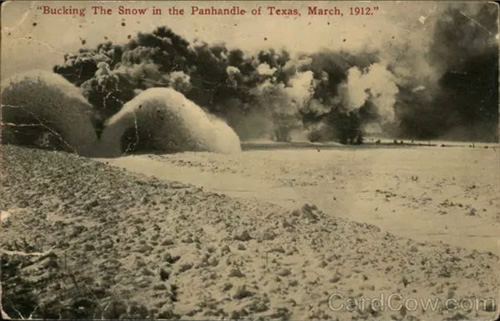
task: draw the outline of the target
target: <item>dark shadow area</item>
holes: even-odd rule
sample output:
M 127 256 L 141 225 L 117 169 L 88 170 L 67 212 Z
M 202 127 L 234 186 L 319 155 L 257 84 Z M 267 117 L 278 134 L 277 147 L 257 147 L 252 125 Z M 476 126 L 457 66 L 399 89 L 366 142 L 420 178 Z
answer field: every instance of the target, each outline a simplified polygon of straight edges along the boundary
M 135 154 L 154 153 L 155 149 L 153 145 L 153 136 L 151 130 L 142 130 L 136 127 L 132 127 L 127 129 L 121 139 L 121 149 L 124 154 Z
M 11 144 L 40 149 L 48 150 L 71 151 L 70 147 L 64 142 L 58 130 L 54 124 L 41 123 L 37 120 L 29 117 L 21 120 L 15 120 L 11 122 L 4 122 L 1 129 L 2 133 L 2 144 Z

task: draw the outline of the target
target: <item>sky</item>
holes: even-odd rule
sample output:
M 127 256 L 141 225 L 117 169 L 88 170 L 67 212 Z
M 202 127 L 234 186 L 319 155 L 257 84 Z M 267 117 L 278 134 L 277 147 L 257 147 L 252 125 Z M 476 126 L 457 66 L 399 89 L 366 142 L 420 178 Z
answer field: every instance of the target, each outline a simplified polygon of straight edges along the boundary
M 249 52 L 269 47 L 286 49 L 293 53 L 317 51 L 323 49 L 345 50 L 353 53 L 371 48 L 391 50 L 391 46 L 397 46 L 411 42 L 420 44 L 424 47 L 431 37 L 432 25 L 445 5 L 437 2 L 338 2 L 326 1 L 302 2 L 298 1 L 260 2 L 212 2 L 138 1 L 116 2 L 66 1 L 62 2 L 48 1 L 18 2 L 14 1 L 2 4 L 2 65 L 1 74 L 4 79 L 16 73 L 32 69 L 50 70 L 54 65 L 64 63 L 64 54 L 74 52 L 83 47 L 93 48 L 106 38 L 115 43 L 126 43 L 129 35 L 133 37 L 139 32 L 150 32 L 159 26 L 165 25 L 191 42 L 197 39 L 210 43 L 224 42 L 230 48 L 237 47 Z M 168 7 L 184 8 L 188 12 L 193 5 L 205 8 L 213 6 L 219 8 L 230 8 L 235 5 L 248 10 L 260 7 L 273 6 L 281 8 L 298 8 L 302 14 L 300 17 L 271 16 L 264 12 L 261 16 L 194 16 L 189 14 L 182 16 L 166 15 Z M 45 15 L 36 8 L 40 6 L 49 6 L 53 8 L 86 8 L 87 13 L 85 17 L 69 15 Z M 126 6 L 130 8 L 149 8 L 153 6 L 162 9 L 163 15 L 126 16 L 118 14 L 118 6 Z M 342 10 L 345 16 L 308 16 L 307 6 L 315 6 L 332 9 L 336 7 Z M 348 16 L 349 8 L 354 6 L 363 7 L 379 6 L 372 16 Z M 113 9 L 114 13 L 108 16 L 90 14 L 90 6 L 97 4 Z

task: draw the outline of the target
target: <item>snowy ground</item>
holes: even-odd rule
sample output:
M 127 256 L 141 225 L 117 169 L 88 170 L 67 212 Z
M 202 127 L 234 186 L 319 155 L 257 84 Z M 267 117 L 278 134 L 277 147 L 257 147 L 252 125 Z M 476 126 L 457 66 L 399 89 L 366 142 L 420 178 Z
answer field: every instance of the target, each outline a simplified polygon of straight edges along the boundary
M 449 244 L 499 253 L 500 246 L 498 235 L 500 228 L 500 177 L 499 148 L 494 145 L 476 144 L 476 148 L 462 147 L 440 147 L 443 142 L 436 147 L 402 147 L 396 146 L 339 148 L 334 145 L 304 148 L 278 149 L 272 144 L 253 144 L 261 150 L 252 149 L 251 145 L 244 146 L 247 150 L 238 155 L 227 155 L 207 153 L 186 153 L 171 155 L 144 155 L 102 160 L 131 171 L 166 179 L 171 179 L 193 184 L 210 191 L 221 192 L 231 196 L 268 201 L 290 208 L 308 202 L 314 203 L 327 214 L 373 224 L 392 233 L 422 241 L 442 241 Z
M 136 156 L 98 162 L 64 153 L 39 151 L 3 145 L 0 199 L 2 214 L 2 302 L 4 310 L 13 317 L 82 318 L 280 319 L 397 320 L 488 320 L 494 319 L 498 292 L 498 255 L 487 250 L 495 239 L 487 229 L 498 226 L 498 184 L 497 151 L 454 149 L 367 149 L 250 151 L 235 155 L 189 153 L 165 156 Z M 369 303 L 382 300 L 383 307 Z M 128 169 L 109 166 L 105 162 Z

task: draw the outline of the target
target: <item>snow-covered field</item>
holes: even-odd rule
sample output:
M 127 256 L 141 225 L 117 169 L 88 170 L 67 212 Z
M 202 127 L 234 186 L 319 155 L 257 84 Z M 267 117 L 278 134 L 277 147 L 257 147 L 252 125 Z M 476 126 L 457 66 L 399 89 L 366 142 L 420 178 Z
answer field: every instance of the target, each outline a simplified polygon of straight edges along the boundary
M 238 155 L 225 155 L 209 153 L 187 153 L 167 155 L 148 155 L 132 156 L 103 160 L 113 165 L 160 178 L 178 180 L 232 196 L 268 201 L 287 207 L 293 207 L 306 202 L 312 202 L 329 215 L 377 225 L 384 230 L 421 241 L 442 241 L 449 244 L 499 253 L 500 247 L 498 236 L 500 228 L 500 178 L 499 147 L 491 144 L 478 145 L 474 148 L 466 147 L 440 147 L 441 144 L 454 144 L 449 142 L 442 142 L 436 147 L 371 146 L 338 148 L 333 145 L 287 149 L 271 144 L 255 144 L 246 146 L 247 150 Z
M 498 204 L 498 149 L 382 148 L 365 148 L 278 150 L 253 150 L 234 155 L 202 153 L 133 156 L 96 161 L 61 152 L 49 152 L 6 145 L 2 147 L 2 182 L 0 190 L 0 206 L 2 210 L 2 307 L 11 317 L 84 318 L 278 319 L 399 320 L 493 320 L 498 300 L 498 254 L 495 249 L 499 221 Z

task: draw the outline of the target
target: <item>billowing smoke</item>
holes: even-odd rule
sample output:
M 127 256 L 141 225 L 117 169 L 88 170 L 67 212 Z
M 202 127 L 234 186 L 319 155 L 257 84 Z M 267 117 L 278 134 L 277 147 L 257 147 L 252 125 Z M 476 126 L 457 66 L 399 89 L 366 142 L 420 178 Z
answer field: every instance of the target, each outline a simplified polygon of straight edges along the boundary
M 272 121 L 274 138 L 279 141 L 286 141 L 290 140 L 290 133 L 293 129 L 302 128 L 300 113 L 308 103 L 312 97 L 313 89 L 313 76 L 311 71 L 296 73 L 290 78 L 287 83 L 279 82 L 274 78 L 268 78 L 251 90 L 250 94 L 254 96 L 254 108 L 258 109 L 263 117 L 268 117 Z
M 366 48 L 362 51 L 349 52 L 332 49 L 309 54 L 290 53 L 285 50 L 266 49 L 254 54 L 220 44 L 208 44 L 198 40 L 190 43 L 166 27 L 159 28 L 150 33 L 141 33 L 124 45 L 105 43 L 92 50 L 83 50 L 74 55 L 67 55 L 63 66 L 57 66 L 53 69 L 81 88 L 85 95 L 98 112 L 101 129 L 107 119 L 121 110 L 122 106 L 149 87 L 173 87 L 203 109 L 223 119 L 245 140 L 264 137 L 284 141 L 291 140 L 291 131 L 302 131 L 312 140 L 337 140 L 343 143 L 361 143 L 365 133 L 379 133 L 396 137 L 417 139 L 446 137 L 452 139 L 497 140 L 498 110 L 498 58 L 496 5 L 477 4 L 442 4 L 434 13 L 415 21 L 415 30 L 427 43 L 421 43 L 411 35 L 397 40 L 388 39 L 385 48 Z
M 124 105 L 120 111 L 108 120 L 101 137 L 99 151 L 99 155 L 106 156 L 119 156 L 126 153 L 159 151 L 164 152 L 202 151 L 208 151 L 224 153 L 234 153 L 240 151 L 240 145 L 239 138 L 228 125 L 216 117 L 208 114 L 191 101 L 187 99 L 180 93 L 170 88 L 151 88 L 142 92 L 136 97 Z
M 498 34 L 497 7 L 494 3 L 468 4 L 461 3 L 448 5 L 439 15 L 432 30 L 430 47 L 426 54 L 427 62 L 432 72 L 429 78 L 422 77 L 418 68 L 426 70 L 419 65 L 413 69 L 416 76 L 404 78 L 406 82 L 397 96 L 396 115 L 398 122 L 398 131 L 401 135 L 418 138 L 431 138 L 440 137 L 449 139 L 498 141 Z
M 94 128 L 93 109 L 83 96 L 78 88 L 59 75 L 43 71 L 33 71 L 16 75 L 2 83 L 2 143 L 9 144 L 15 144 L 70 151 L 83 155 L 89 155 L 97 140 L 97 136 Z
M 380 64 L 376 63 L 361 71 L 358 67 L 353 67 L 348 70 L 346 81 L 339 86 L 339 97 L 343 106 L 349 111 L 357 110 L 364 106 L 369 100 L 375 107 L 377 112 L 382 122 L 392 122 L 394 119 L 394 106 L 396 99 L 396 95 L 399 91 L 395 81 L 394 75 Z

